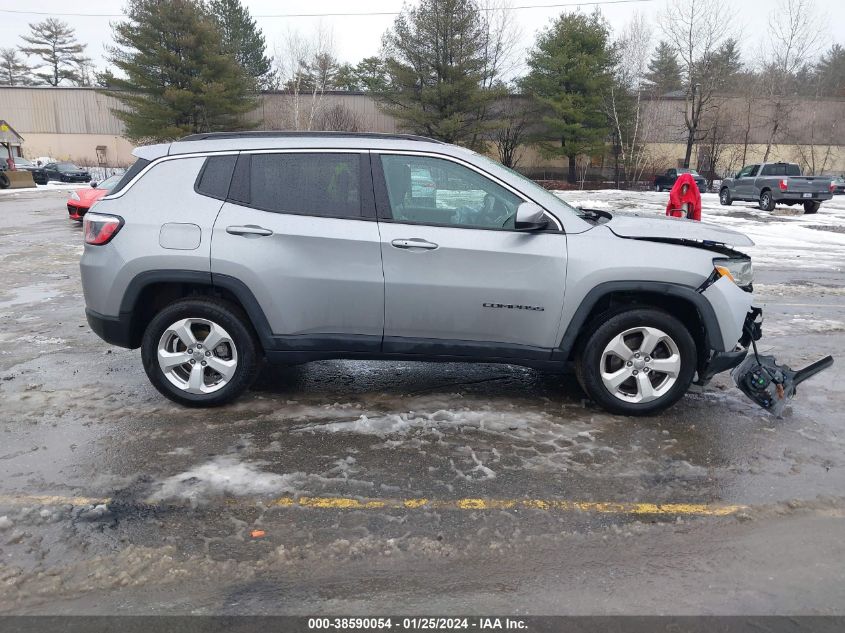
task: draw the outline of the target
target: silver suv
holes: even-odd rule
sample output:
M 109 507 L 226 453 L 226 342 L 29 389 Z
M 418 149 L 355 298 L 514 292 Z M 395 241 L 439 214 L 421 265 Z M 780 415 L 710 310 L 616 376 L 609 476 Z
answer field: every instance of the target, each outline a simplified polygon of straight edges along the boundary
M 687 220 L 619 216 L 572 207 L 529 180 L 482 155 L 463 148 L 413 136 L 327 133 L 212 133 L 136 149 L 137 161 L 117 186 L 85 216 L 85 251 L 80 262 L 87 317 L 92 329 L 109 344 L 141 349 L 142 362 L 152 384 L 167 397 L 185 405 L 219 405 L 236 397 L 250 386 L 262 361 L 296 363 L 322 359 L 386 359 L 507 363 L 550 369 L 574 367 L 581 385 L 593 400 L 612 413 L 654 414 L 678 401 L 694 379 L 702 382 L 742 361 L 751 338 L 751 259 L 727 246 L 753 244 L 743 234 Z

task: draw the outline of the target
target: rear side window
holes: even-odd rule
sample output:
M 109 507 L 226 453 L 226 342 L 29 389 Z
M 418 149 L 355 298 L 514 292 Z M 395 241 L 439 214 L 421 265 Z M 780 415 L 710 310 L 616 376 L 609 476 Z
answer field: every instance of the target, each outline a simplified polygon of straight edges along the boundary
M 357 154 L 329 153 L 291 153 L 242 155 L 230 197 L 246 205 L 271 212 L 311 215 L 315 216 L 360 218 L 362 214 L 361 193 L 361 156 Z
M 237 155 L 225 155 L 223 156 L 212 156 L 207 159 L 197 179 L 195 188 L 197 192 L 203 195 L 222 200 L 226 199 L 237 159 Z
M 139 158 L 133 164 L 124 174 L 123 176 L 114 188 L 112 188 L 108 195 L 115 194 L 121 190 L 139 173 L 148 165 L 149 165 L 151 161 L 145 159 Z
M 765 176 L 774 175 L 781 175 L 783 172 L 779 165 L 771 164 L 766 165 L 762 168 L 761 175 Z

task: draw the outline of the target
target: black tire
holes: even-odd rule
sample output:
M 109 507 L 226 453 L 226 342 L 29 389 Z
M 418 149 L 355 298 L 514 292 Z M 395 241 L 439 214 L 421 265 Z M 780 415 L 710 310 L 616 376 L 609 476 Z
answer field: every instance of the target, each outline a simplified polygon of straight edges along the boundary
M 592 400 L 611 413 L 636 416 L 656 414 L 675 404 L 686 392 L 694 377 L 697 361 L 696 345 L 689 331 L 677 318 L 659 309 L 631 307 L 622 312 L 603 314 L 594 321 L 595 327 L 588 336 L 576 355 L 576 373 L 579 383 Z M 681 365 L 675 382 L 665 393 L 653 400 L 643 403 L 630 402 L 614 395 L 605 385 L 601 377 L 602 356 L 606 347 L 613 339 L 627 330 L 639 327 L 647 327 L 659 329 L 668 335 L 677 347 Z M 660 380 L 660 372 L 651 375 Z
M 657 192 L 663 192 L 663 187 L 662 187 L 659 185 L 655 185 L 653 189 Z
M 775 202 L 770 190 L 763 190 L 761 193 L 759 203 L 759 209 L 770 212 L 774 210 L 775 206 Z
M 805 201 L 803 204 L 804 210 L 804 214 L 813 214 L 817 213 L 820 207 L 821 203 L 820 201 Z
M 10 185 L 10 181 L 6 173 L 2 172 L 0 172 L 0 189 L 5 189 L 9 187 Z
M 145 330 L 141 347 L 142 362 L 148 377 L 155 388 L 166 397 L 185 406 L 200 407 L 218 406 L 234 400 L 250 387 L 256 378 L 263 354 L 247 316 L 236 306 L 226 301 L 214 298 L 198 298 L 181 300 L 166 307 L 153 318 Z M 237 351 L 237 365 L 233 375 L 225 385 L 212 393 L 196 394 L 182 390 L 168 380 L 158 363 L 158 345 L 164 334 L 173 323 L 185 318 L 204 319 L 220 326 L 229 334 Z
M 727 187 L 723 187 L 720 191 L 719 197 L 721 205 L 726 206 L 731 206 L 733 201 L 730 191 Z

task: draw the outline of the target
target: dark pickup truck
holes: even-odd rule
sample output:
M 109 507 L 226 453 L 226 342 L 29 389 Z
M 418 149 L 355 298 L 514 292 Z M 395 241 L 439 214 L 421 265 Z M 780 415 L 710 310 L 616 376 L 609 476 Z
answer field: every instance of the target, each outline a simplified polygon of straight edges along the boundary
M 798 164 L 779 162 L 748 165 L 742 168 L 734 178 L 724 179 L 721 184 L 719 197 L 721 205 L 730 205 L 734 201 L 757 201 L 761 210 L 772 211 L 777 203 L 791 206 L 795 204 L 803 204 L 805 214 L 817 213 L 822 201 L 831 199 L 833 195 L 833 184 L 831 179 L 826 177 L 802 176 Z
M 694 179 L 700 191 L 705 193 L 706 189 L 706 180 L 693 169 L 681 168 L 668 169 L 664 174 L 658 174 L 654 179 L 654 187 L 655 191 L 670 191 L 681 173 L 689 173 Z

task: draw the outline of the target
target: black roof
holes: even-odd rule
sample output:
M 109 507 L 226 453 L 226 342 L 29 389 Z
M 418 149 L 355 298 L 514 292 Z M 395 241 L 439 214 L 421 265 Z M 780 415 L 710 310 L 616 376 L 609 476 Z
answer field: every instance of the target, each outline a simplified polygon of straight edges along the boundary
M 176 142 L 222 139 L 247 138 L 281 138 L 314 137 L 320 138 L 331 137 L 339 137 L 405 140 L 438 143 L 443 143 L 442 141 L 418 135 L 356 132 L 326 131 L 235 131 L 233 132 L 214 132 L 193 134 L 180 138 Z

